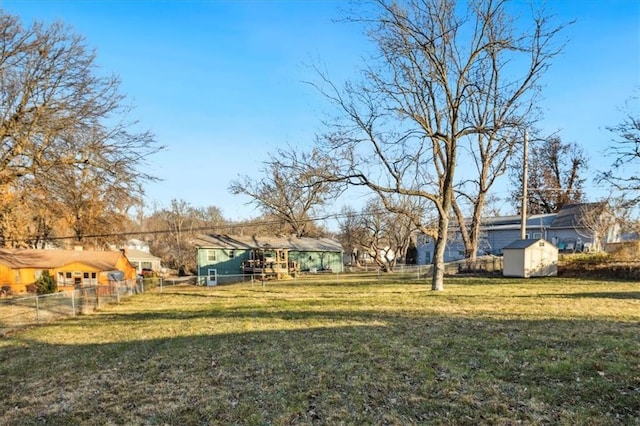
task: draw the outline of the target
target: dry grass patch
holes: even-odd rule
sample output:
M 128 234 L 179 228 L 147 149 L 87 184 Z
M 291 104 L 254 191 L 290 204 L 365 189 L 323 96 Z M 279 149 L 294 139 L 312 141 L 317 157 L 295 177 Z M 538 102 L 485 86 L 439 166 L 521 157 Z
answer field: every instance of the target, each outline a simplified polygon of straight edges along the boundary
M 119 305 L 110 306 L 95 315 L 79 317 L 22 331 L 0 340 L 0 423 L 20 424 L 350 424 L 638 424 L 640 408 L 640 285 L 631 283 L 553 279 L 525 280 L 450 278 L 443 293 L 430 292 L 426 283 L 370 282 L 333 277 L 327 281 L 270 282 L 265 286 L 243 284 L 212 288 L 176 287 L 134 297 Z

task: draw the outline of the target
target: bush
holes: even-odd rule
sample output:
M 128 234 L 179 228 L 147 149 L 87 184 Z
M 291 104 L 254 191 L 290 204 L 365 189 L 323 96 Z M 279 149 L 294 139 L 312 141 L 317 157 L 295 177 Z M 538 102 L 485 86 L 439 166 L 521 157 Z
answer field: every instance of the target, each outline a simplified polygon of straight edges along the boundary
M 160 278 L 156 275 L 154 276 L 143 276 L 143 280 L 144 288 L 146 289 L 150 289 L 159 286 L 160 282 Z
M 39 278 L 35 281 L 36 290 L 37 294 L 51 294 L 57 292 L 57 284 L 53 276 L 50 275 L 48 271 L 43 271 Z

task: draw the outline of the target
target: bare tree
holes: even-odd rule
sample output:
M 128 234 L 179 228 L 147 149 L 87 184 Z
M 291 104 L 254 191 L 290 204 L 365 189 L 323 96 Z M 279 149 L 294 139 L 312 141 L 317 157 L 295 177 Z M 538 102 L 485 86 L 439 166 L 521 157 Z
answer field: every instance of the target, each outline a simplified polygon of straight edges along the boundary
M 351 265 L 357 266 L 361 266 L 363 259 L 363 254 L 367 252 L 366 247 L 367 232 L 366 228 L 362 225 L 361 218 L 361 214 L 348 205 L 342 208 L 340 215 L 338 239 L 345 251 L 345 254 L 349 256 Z
M 619 232 L 620 224 L 616 219 L 616 214 L 611 203 L 606 202 L 599 202 L 582 204 L 576 215 L 578 219 L 577 225 L 589 231 L 587 237 L 592 239 L 590 250 L 598 252 L 603 250 L 605 244 L 615 238 L 617 232 Z
M 94 53 L 86 48 L 83 38 L 74 34 L 59 22 L 49 26 L 37 22 L 30 27 L 23 27 L 16 17 L 0 13 L 0 121 L 0 184 L 6 185 L 14 192 L 22 192 L 25 187 L 33 191 L 35 187 L 47 193 L 51 176 L 88 171 L 93 176 L 99 176 L 104 183 L 94 188 L 118 188 L 131 194 L 143 194 L 143 184 L 155 178 L 143 171 L 148 157 L 162 149 L 155 142 L 150 132 L 135 132 L 137 123 L 126 121 L 131 108 L 125 105 L 125 97 L 119 91 L 119 79 L 114 76 L 107 76 L 96 66 Z M 20 235 L 24 240 L 30 236 Z
M 405 258 L 415 229 L 410 219 L 403 215 L 390 213 L 378 200 L 372 200 L 358 213 L 351 208 L 344 208 L 341 215 L 339 239 L 351 256 L 353 264 L 360 265 L 365 254 L 385 272 L 392 272 L 399 258 Z
M 498 177 L 504 174 L 507 169 L 507 164 L 519 141 L 517 126 L 525 126 L 525 117 L 521 117 L 521 123 L 509 123 L 514 127 L 502 129 L 500 133 L 492 131 L 478 134 L 471 138 L 469 149 L 475 170 L 475 177 L 464 180 L 456 186 L 455 195 L 452 201 L 453 212 L 454 212 L 465 248 L 465 256 L 475 260 L 478 250 L 481 234 L 483 213 L 489 200 L 489 192 Z M 481 104 L 485 109 L 481 114 L 489 114 L 486 104 Z
M 196 208 L 184 200 L 173 199 L 169 207 L 156 210 L 148 217 L 144 219 L 144 227 L 150 235 L 150 247 L 154 253 L 162 258 L 163 263 L 176 270 L 181 274 L 185 274 L 196 269 L 196 260 L 194 256 L 195 248 L 192 242 L 198 234 L 210 232 L 211 233 L 223 228 L 225 221 L 218 207 Z
M 513 143 L 513 131 L 524 123 L 533 109 L 538 81 L 559 49 L 551 42 L 563 26 L 551 27 L 547 16 L 540 12 L 533 17 L 531 26 L 523 34 L 517 34 L 514 21 L 508 13 L 505 1 L 480 0 L 462 4 L 447 0 L 413 0 L 401 3 L 382 0 L 374 0 L 374 16 L 357 19 L 369 26 L 368 36 L 379 49 L 364 71 L 362 83 L 349 82 L 341 90 L 324 74 L 318 89 L 336 104 L 342 112 L 323 140 L 325 152 L 331 152 L 335 164 L 327 170 L 339 172 L 323 178 L 367 187 L 377 194 L 385 207 L 406 216 L 424 235 L 431 232 L 420 213 L 397 206 L 394 196 L 411 197 L 431 202 L 438 213 L 438 233 L 435 249 L 432 290 L 444 289 L 444 252 L 456 185 L 456 174 L 461 148 L 476 140 L 485 151 L 475 158 L 486 156 L 487 167 L 502 171 L 497 156 L 507 155 Z M 472 200 L 482 212 L 483 193 Z M 483 192 L 492 183 L 489 178 L 477 188 Z
M 609 171 L 600 174 L 598 181 L 610 183 L 617 191 L 624 192 L 626 200 L 632 205 L 640 204 L 640 162 L 640 95 L 636 94 L 627 101 L 624 110 L 626 116 L 620 124 L 606 128 L 617 137 L 613 140 L 614 144 L 609 147 L 607 153 L 615 159 Z
M 559 137 L 554 135 L 539 141 L 534 148 L 530 150 L 528 157 L 528 198 L 527 211 L 532 214 L 556 213 L 566 204 L 577 203 L 583 201 L 583 185 L 585 181 L 584 174 L 587 168 L 588 160 L 582 148 L 576 142 L 564 143 Z M 511 169 L 512 197 L 514 207 L 519 210 L 522 178 L 522 163 L 521 159 L 512 163 Z
M 337 185 L 326 182 L 318 182 L 304 165 L 311 164 L 315 167 L 321 167 L 322 160 L 315 151 L 308 154 L 304 153 L 298 154 L 293 148 L 288 150 L 278 150 L 276 154 L 272 154 L 262 170 L 263 177 L 258 180 L 245 176 L 231 182 L 229 189 L 232 194 L 242 194 L 251 198 L 253 203 L 259 207 L 266 216 L 272 215 L 290 228 L 287 233 L 300 237 L 313 236 L 320 230 L 313 225 L 311 218 L 314 213 L 318 213 L 324 204 L 334 199 L 340 190 Z

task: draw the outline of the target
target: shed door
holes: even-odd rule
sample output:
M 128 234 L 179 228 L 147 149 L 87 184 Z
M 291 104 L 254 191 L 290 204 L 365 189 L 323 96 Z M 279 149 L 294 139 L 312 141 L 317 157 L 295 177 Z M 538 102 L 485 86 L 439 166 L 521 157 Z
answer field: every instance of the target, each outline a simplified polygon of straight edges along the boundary
M 208 270 L 207 279 L 207 286 L 216 286 L 217 284 L 217 270 L 215 269 L 210 269 Z

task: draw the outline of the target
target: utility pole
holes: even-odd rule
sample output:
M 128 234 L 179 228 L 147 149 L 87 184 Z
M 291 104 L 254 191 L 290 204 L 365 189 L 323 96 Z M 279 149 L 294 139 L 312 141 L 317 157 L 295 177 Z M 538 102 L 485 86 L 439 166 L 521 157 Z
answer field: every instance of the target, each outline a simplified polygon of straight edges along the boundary
M 528 180 L 528 133 L 525 129 L 524 137 L 523 150 L 523 159 L 522 182 L 522 193 L 521 216 L 521 238 L 522 240 L 526 239 L 527 206 L 527 200 L 528 196 L 527 192 Z

